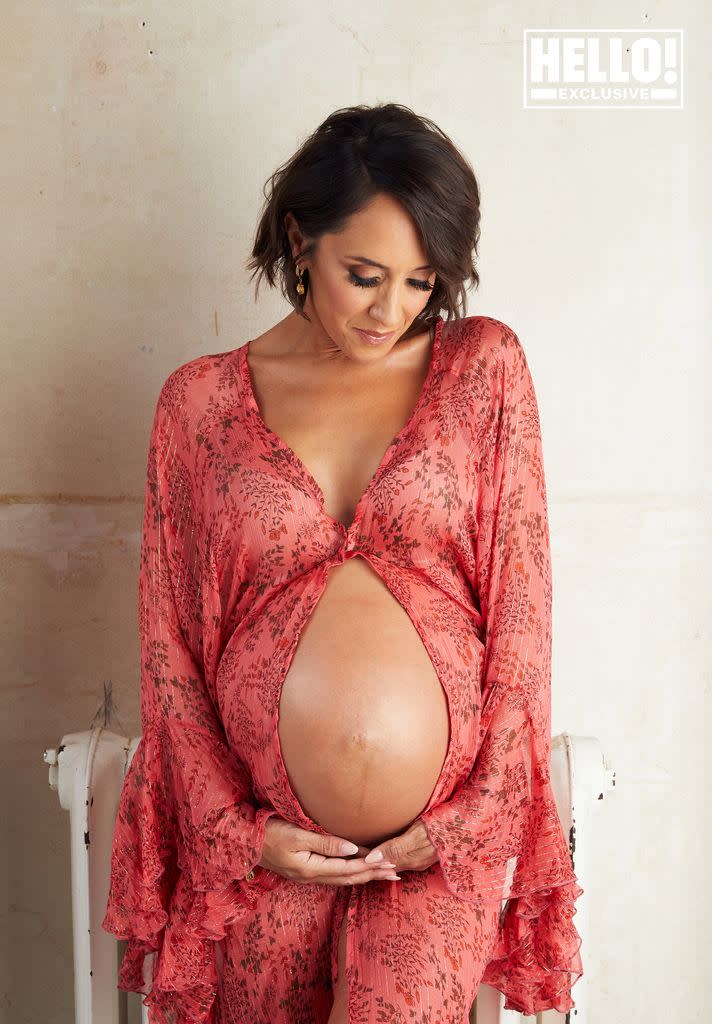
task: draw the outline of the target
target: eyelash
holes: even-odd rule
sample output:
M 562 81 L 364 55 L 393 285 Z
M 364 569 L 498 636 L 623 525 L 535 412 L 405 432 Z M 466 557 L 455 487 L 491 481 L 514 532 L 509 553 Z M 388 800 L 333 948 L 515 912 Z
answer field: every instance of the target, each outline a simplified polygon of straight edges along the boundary
M 376 278 L 363 278 L 351 271 L 350 270 L 349 276 L 352 283 L 358 287 L 375 287 L 381 282 Z M 425 291 L 432 291 L 434 287 L 425 282 L 411 280 L 411 283 L 416 290 Z

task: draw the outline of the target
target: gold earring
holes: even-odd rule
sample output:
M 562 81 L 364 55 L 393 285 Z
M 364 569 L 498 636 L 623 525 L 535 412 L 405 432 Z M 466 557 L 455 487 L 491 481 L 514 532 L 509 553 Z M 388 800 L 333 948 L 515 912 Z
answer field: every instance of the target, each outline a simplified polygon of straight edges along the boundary
M 302 280 L 303 272 L 297 261 L 295 264 L 296 271 L 298 278 L 298 282 L 296 286 L 296 290 L 299 295 L 304 295 L 305 291 L 305 287 Z

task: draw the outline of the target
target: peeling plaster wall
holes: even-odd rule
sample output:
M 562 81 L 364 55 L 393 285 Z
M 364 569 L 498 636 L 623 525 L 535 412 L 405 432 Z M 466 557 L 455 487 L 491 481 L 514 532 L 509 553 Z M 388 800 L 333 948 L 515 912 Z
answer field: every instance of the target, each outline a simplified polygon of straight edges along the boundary
M 137 569 L 147 441 L 156 396 L 168 372 L 195 355 L 235 348 L 285 315 L 282 299 L 263 290 L 257 305 L 244 266 L 267 178 L 331 109 L 394 98 L 435 119 L 469 155 L 483 192 L 482 285 L 468 309 L 504 319 L 523 337 L 537 385 L 545 443 L 555 577 L 554 731 L 598 736 L 617 773 L 616 791 L 598 807 L 592 941 L 583 958 L 592 986 L 591 1021 L 662 1022 L 671 992 L 679 1020 L 703 1021 L 703 961 L 710 946 L 706 737 L 710 728 L 709 620 L 710 464 L 709 191 L 710 17 L 702 5 L 483 4 L 420 5 L 146 4 L 127 3 L 8 4 L 0 37 L 0 100 L 4 158 L 0 178 L 3 244 L 0 547 L 2 645 L 3 917 L 0 1012 L 1 1024 L 70 1024 L 73 1008 L 68 819 L 48 785 L 41 752 L 68 733 L 89 727 L 110 681 L 121 729 L 138 732 Z M 683 27 L 686 33 L 686 105 L 683 111 L 523 111 L 521 104 L 522 30 L 542 26 Z

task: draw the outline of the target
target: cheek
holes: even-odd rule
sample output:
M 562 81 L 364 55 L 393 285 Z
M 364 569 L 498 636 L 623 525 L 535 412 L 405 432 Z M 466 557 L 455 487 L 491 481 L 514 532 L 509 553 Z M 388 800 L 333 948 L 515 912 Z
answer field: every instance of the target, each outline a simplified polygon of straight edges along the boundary
M 355 287 L 349 282 L 337 277 L 326 277 L 321 283 L 321 291 L 330 309 L 345 317 L 358 312 L 368 304 L 363 295 L 368 293 L 368 289 L 360 289 Z
M 425 308 L 432 294 L 432 291 L 418 291 L 414 293 L 414 297 L 411 302 L 411 309 L 413 318 L 417 317 Z

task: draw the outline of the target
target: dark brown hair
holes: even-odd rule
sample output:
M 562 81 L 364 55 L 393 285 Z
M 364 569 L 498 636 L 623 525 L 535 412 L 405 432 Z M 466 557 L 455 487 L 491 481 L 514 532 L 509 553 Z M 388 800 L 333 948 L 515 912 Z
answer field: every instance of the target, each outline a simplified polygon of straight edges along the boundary
M 378 194 L 385 193 L 399 202 L 412 218 L 437 277 L 426 308 L 409 328 L 407 335 L 423 332 L 440 313 L 452 324 L 466 314 L 467 282 L 479 287 L 479 277 L 474 262 L 480 235 L 480 192 L 472 166 L 436 123 L 395 102 L 373 106 L 361 105 L 336 110 L 306 139 L 294 155 L 274 172 L 263 190 L 265 199 L 247 269 L 257 276 L 255 300 L 263 274 L 272 288 L 278 282 L 285 297 L 300 315 L 308 318 L 302 307 L 308 290 L 308 267 L 304 271 L 305 295 L 296 292 L 297 276 L 283 219 L 290 210 L 308 241 L 300 255 L 311 256 L 322 233 L 339 233 L 346 225 L 346 221 Z

